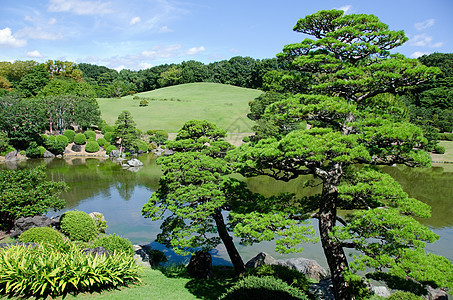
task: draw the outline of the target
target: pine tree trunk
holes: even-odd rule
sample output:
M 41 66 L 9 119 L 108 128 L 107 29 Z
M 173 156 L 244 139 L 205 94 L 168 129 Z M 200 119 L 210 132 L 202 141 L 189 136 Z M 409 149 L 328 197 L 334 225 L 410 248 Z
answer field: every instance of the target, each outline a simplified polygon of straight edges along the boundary
M 336 223 L 337 210 L 336 205 L 338 195 L 337 188 L 340 181 L 340 174 L 339 165 L 330 172 L 328 178 L 324 178 L 321 202 L 319 213 L 319 228 L 323 250 L 328 263 L 334 288 L 335 299 L 342 300 L 354 299 L 347 290 L 347 282 L 345 281 L 344 272 L 348 267 L 348 263 L 343 248 L 335 238 L 333 238 L 329 235 Z
M 243 261 L 233 242 L 233 238 L 228 234 L 224 220 L 223 216 L 220 210 L 216 210 L 214 217 L 219 235 L 222 241 L 226 248 L 227 252 L 234 267 L 236 275 L 243 275 L 245 272 L 245 266 Z

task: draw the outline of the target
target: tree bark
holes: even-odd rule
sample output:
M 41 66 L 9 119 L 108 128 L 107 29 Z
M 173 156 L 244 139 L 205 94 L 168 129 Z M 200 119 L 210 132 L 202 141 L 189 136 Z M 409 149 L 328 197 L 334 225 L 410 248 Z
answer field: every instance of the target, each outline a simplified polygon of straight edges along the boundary
M 243 261 L 233 242 L 233 238 L 229 235 L 225 224 L 223 216 L 220 210 L 216 210 L 215 215 L 214 213 L 214 218 L 219 235 L 222 241 L 226 248 L 227 252 L 234 267 L 236 275 L 243 275 L 245 272 L 245 266 Z
M 336 239 L 330 236 L 331 233 L 336 222 L 337 212 L 336 204 L 338 195 L 337 187 L 340 182 L 341 172 L 341 168 L 339 165 L 335 165 L 325 178 L 323 178 L 323 184 L 321 201 L 319 213 L 319 228 L 322 246 L 327 260 L 331 275 L 334 288 L 335 299 L 344 300 L 354 299 L 347 289 L 348 285 L 345 279 L 344 272 L 348 267 L 347 259 L 342 246 Z

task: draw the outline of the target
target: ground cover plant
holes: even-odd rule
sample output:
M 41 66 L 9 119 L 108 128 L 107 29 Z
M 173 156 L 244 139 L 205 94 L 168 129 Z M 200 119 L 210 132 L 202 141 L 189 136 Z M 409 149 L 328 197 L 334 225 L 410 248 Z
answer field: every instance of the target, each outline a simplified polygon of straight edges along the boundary
M 204 119 L 216 123 L 219 127 L 227 129 L 230 132 L 251 132 L 253 122 L 245 117 L 248 111 L 248 102 L 251 101 L 262 93 L 261 91 L 214 83 L 193 83 L 174 86 L 137 94 L 139 97 L 161 99 L 182 99 L 186 101 L 150 101 L 148 106 L 140 107 L 139 103 L 140 99 L 133 99 L 134 96 L 127 96 L 120 99 L 111 98 L 107 99 L 97 99 L 102 113 L 102 118 L 109 124 L 114 124 L 117 117 L 124 110 L 130 111 L 138 128 L 143 130 L 156 129 L 161 129 L 171 132 L 176 132 L 183 125 L 185 121 L 192 119 Z

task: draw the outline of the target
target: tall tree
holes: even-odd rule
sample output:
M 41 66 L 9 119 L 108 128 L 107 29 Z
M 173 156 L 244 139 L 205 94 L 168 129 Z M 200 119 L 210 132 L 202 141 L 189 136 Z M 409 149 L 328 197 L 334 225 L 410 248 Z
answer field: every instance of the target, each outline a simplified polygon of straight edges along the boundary
M 168 142 L 167 146 L 175 151 L 175 154 L 165 157 L 159 158 L 158 163 L 162 164 L 163 175 L 160 180 L 160 187 L 158 191 L 154 192 L 148 202 L 142 209 L 142 214 L 154 220 L 165 219 L 161 227 L 162 231 L 158 236 L 157 241 L 171 247 L 179 254 L 186 254 L 194 251 L 198 248 L 208 251 L 223 243 L 237 274 L 245 273 L 245 266 L 228 232 L 224 214 L 231 209 L 232 195 L 229 191 L 232 185 L 239 184 L 227 176 L 233 170 L 223 159 L 227 150 L 231 149 L 233 146 L 223 140 L 227 133 L 213 124 L 206 121 L 191 120 L 185 123 L 178 133 L 175 141 Z
M 121 153 L 124 147 L 126 151 L 134 148 L 134 143 L 138 136 L 137 133 L 136 124 L 133 119 L 131 113 L 128 111 L 123 111 L 118 117 L 117 121 L 115 123 L 116 126 L 115 131 L 116 138 L 120 141 L 120 149 Z
M 297 214 L 291 213 L 286 217 L 297 219 L 309 216 L 318 219 L 321 242 L 332 277 L 336 299 L 354 299 L 354 294 L 349 280 L 357 278 L 352 274 L 343 248 L 352 247 L 361 252 L 363 256 L 357 262 L 357 266 L 367 266 L 380 271 L 387 268 L 392 275 L 423 283 L 432 280 L 442 286 L 451 286 L 452 263 L 422 252 L 425 242 L 433 242 L 437 237 L 412 217 L 429 217 L 429 207 L 416 199 L 409 198 L 390 177 L 374 169 L 375 165 L 404 164 L 412 167 L 430 165 L 429 155 L 418 148 L 426 142 L 421 130 L 396 114 L 390 98 L 377 96 L 386 93 L 397 93 L 428 80 L 438 73 L 438 69 L 425 67 L 416 60 L 408 59 L 398 54 L 390 54 L 390 50 L 404 43 L 407 39 L 402 31 L 391 31 L 373 15 L 346 15 L 340 10 L 318 11 L 298 21 L 293 30 L 315 37 L 295 44 L 287 45 L 278 56 L 288 61 L 296 71 L 313 73 L 311 95 L 298 94 L 272 104 L 267 108 L 263 117 L 280 128 L 279 133 L 292 130 L 282 137 L 268 138 L 242 147 L 231 157 L 242 163 L 240 170 L 245 176 L 267 175 L 283 181 L 288 181 L 304 174 L 312 174 L 322 185 L 321 194 L 294 202 L 301 208 Z M 258 231 L 263 230 L 259 221 L 248 221 L 243 215 L 235 215 L 236 220 L 249 224 L 244 232 L 237 226 L 235 232 L 241 236 L 253 236 L 253 227 Z M 443 280 L 436 271 L 427 272 L 421 276 L 415 270 L 426 267 L 436 265 L 439 270 L 447 270 Z M 337 213 L 339 209 L 358 210 L 347 220 L 342 220 Z M 294 125 L 304 121 L 308 123 L 307 127 L 296 130 Z M 338 221 L 343 223 L 343 228 L 336 227 Z M 369 167 L 355 167 L 359 163 Z

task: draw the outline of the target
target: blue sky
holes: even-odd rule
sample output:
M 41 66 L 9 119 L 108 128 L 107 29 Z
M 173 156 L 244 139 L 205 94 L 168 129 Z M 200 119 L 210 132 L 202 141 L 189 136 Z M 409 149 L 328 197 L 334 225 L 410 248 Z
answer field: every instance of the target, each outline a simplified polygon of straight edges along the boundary
M 66 60 L 78 63 L 84 62 L 105 66 L 119 70 L 123 68 L 134 70 L 143 69 L 166 63 L 179 63 L 190 59 L 207 63 L 227 59 L 236 56 L 249 56 L 257 59 L 272 58 L 287 44 L 301 41 L 305 36 L 292 30 L 298 19 L 320 10 L 336 8 L 344 10 L 348 13 L 359 13 L 374 14 L 393 30 L 404 30 L 410 40 L 396 51 L 413 58 L 434 52 L 453 53 L 453 0 L 383 0 L 379 1 L 353 0 L 336 1 L 320 0 L 241 1 L 233 0 L 126 0 L 0 0 L 0 61 L 31 60 L 42 62 L 52 59 Z

